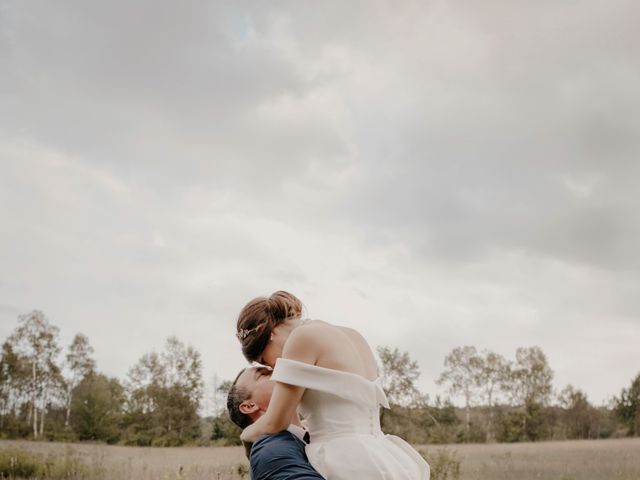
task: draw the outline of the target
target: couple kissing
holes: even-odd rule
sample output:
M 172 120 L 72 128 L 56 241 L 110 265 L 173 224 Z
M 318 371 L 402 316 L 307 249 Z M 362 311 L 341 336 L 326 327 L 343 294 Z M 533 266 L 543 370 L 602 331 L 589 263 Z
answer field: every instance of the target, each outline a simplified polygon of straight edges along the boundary
M 364 337 L 354 329 L 322 321 L 302 318 L 302 303 L 292 293 L 277 291 L 269 297 L 259 297 L 250 301 L 239 314 L 236 335 L 241 345 L 243 355 L 251 365 L 238 374 L 228 394 L 227 405 L 232 420 L 243 429 L 241 439 L 247 447 L 253 480 L 317 479 L 336 480 L 428 480 L 430 475 L 429 465 L 408 443 L 396 436 L 384 434 L 380 428 L 379 407 L 388 408 L 387 398 L 380 384 L 375 356 Z

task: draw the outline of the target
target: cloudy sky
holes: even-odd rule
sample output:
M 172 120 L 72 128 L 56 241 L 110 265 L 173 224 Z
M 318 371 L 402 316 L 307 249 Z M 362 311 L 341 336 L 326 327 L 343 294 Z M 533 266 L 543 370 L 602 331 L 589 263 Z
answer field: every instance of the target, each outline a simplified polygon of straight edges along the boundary
M 89 335 L 101 371 L 121 377 L 144 352 L 159 348 L 172 333 L 201 350 L 208 377 L 232 378 L 243 362 L 234 333 L 236 315 L 249 298 L 284 288 L 301 297 L 310 316 L 358 328 L 373 345 L 398 346 L 420 363 L 422 390 L 434 397 L 444 357 L 454 346 L 471 345 L 513 357 L 516 347 L 538 345 L 546 352 L 559 390 L 569 383 L 584 389 L 595 404 L 619 392 L 640 369 L 640 161 L 640 62 L 638 58 L 640 3 L 634 0 L 509 1 L 487 0 L 268 2 L 152 1 L 116 2 L 0 0 L 0 337 L 4 340 L 16 326 L 18 315 L 39 308 L 59 327 L 65 345 L 77 331 Z

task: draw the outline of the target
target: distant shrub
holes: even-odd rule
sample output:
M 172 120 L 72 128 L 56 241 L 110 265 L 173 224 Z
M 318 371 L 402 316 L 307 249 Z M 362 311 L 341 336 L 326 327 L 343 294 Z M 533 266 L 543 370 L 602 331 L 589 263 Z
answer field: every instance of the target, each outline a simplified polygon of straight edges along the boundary
M 455 439 L 455 443 L 482 443 L 486 441 L 486 431 L 483 426 L 476 422 L 472 421 L 467 428 L 462 428 L 458 429 Z
M 497 425 L 496 438 L 498 442 L 505 443 L 517 442 L 526 440 L 525 423 L 526 425 L 526 413 L 519 410 L 498 410 L 498 414 L 496 418 Z
M 227 412 L 226 412 L 219 416 L 211 419 L 211 440 L 215 442 L 214 445 L 225 446 L 241 445 L 240 439 L 241 429 L 232 422 Z
M 434 453 L 424 450 L 419 450 L 419 452 L 429 464 L 431 471 L 431 480 L 459 480 L 461 472 L 461 460 L 458 459 L 455 451 L 451 451 L 446 448 L 436 450 Z
M 185 443 L 183 438 L 179 436 L 177 432 L 168 432 L 163 435 L 153 438 L 151 442 L 151 446 L 156 447 L 174 447 L 181 446 Z
M 137 446 L 142 447 L 151 446 L 153 437 L 146 432 L 136 432 L 128 434 L 122 443 L 127 446 Z

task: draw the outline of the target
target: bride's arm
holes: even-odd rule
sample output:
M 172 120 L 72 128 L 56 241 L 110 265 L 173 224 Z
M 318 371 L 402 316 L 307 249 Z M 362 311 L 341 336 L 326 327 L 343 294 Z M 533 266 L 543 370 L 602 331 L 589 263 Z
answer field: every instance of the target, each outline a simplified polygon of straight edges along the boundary
M 248 442 L 253 442 L 262 435 L 277 433 L 289 427 L 291 420 L 296 413 L 297 407 L 305 391 L 305 388 L 277 382 L 274 387 L 269 405 L 264 415 L 251 425 L 244 429 L 241 435 L 241 440 Z M 282 357 L 314 365 L 318 356 L 319 346 L 313 341 L 313 337 L 306 329 L 296 328 L 289 336 L 284 346 Z
M 243 442 L 253 442 L 259 437 L 263 435 L 276 433 L 286 429 L 290 424 L 298 404 L 304 392 L 305 388 L 283 384 L 278 382 L 274 387 L 271 400 L 268 408 L 264 415 L 251 425 L 244 429 L 240 437 Z

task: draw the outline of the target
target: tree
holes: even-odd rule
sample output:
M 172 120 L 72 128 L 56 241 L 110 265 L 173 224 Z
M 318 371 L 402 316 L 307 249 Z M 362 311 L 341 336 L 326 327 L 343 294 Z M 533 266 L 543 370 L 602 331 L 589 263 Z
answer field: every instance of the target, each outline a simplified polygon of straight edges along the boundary
M 27 388 L 30 399 L 28 418 L 28 423 L 32 423 L 33 437 L 37 438 L 43 434 L 45 416 L 50 403 L 60 399 L 64 384 L 56 360 L 60 350 L 58 343 L 58 335 L 59 329 L 51 324 L 41 311 L 34 310 L 31 313 L 19 316 L 19 325 L 8 340 L 15 352 L 29 364 L 31 372 Z
M 104 375 L 91 371 L 86 374 L 75 388 L 73 392 L 71 408 L 71 423 L 73 430 L 77 433 L 80 440 L 91 440 L 104 441 L 108 443 L 114 443 L 119 439 L 122 414 L 122 407 L 124 403 L 124 389 L 117 379 L 109 378 Z
M 589 402 L 585 393 L 571 385 L 567 385 L 562 391 L 559 396 L 559 402 L 564 411 L 563 414 L 563 421 L 566 437 L 570 439 L 584 439 L 593 437 L 592 427 L 595 418 L 597 420 L 598 413 Z
M 467 436 L 469 435 L 470 421 L 470 407 L 474 402 L 477 388 L 477 384 L 481 369 L 481 360 L 475 347 L 471 346 L 455 347 L 445 358 L 444 364 L 446 368 L 437 381 L 438 385 L 448 384 L 448 391 L 451 396 L 463 396 L 465 404 L 465 427 Z
M 127 422 L 134 433 L 130 443 L 149 444 L 180 445 L 187 439 L 197 436 L 199 427 L 198 411 L 202 393 L 202 367 L 199 353 L 192 346 L 187 346 L 175 337 L 170 337 L 165 344 L 165 350 L 160 354 L 153 352 L 143 355 L 136 365 L 131 368 L 128 375 L 127 390 L 128 395 Z
M 490 441 L 494 436 L 494 408 L 495 396 L 499 391 L 504 389 L 504 385 L 508 380 L 510 373 L 510 369 L 509 362 L 501 355 L 486 350 L 474 360 L 477 364 L 475 382 L 478 389 L 482 397 L 484 404 L 489 408 L 489 415 L 486 432 L 486 441 Z
M 382 387 L 387 397 L 390 404 L 408 407 L 416 404 L 420 400 L 421 394 L 415 384 L 420 375 L 419 368 L 416 361 L 411 360 L 407 352 L 400 352 L 398 348 L 392 349 L 385 346 L 380 346 L 376 349 L 380 360 L 380 366 L 382 382 Z
M 225 401 L 224 392 L 220 391 L 221 380 L 215 372 L 210 378 L 209 382 L 205 385 L 203 393 L 203 402 L 201 415 L 206 416 L 217 417 L 225 407 Z
M 160 355 L 156 352 L 150 352 L 143 355 L 134 366 L 130 368 L 126 385 L 128 396 L 128 410 L 144 414 L 153 412 L 156 406 L 156 402 L 154 402 L 155 392 L 164 387 L 165 381 L 165 370 L 162 364 Z
M 231 380 L 219 381 L 217 375 L 213 376 L 213 415 L 211 419 L 211 430 L 210 439 L 216 441 L 216 443 L 224 446 L 233 445 L 241 445 L 240 438 L 241 429 L 233 423 L 226 408 L 226 399 L 233 383 Z
M 516 361 L 513 369 L 511 373 L 512 387 L 512 394 L 517 404 L 524 405 L 532 403 L 546 405 L 550 398 L 553 386 L 552 387 L 553 372 L 549 366 L 544 352 L 537 346 L 518 348 L 516 352 Z
M 0 355 L 0 432 L 8 432 L 11 430 L 14 435 L 16 434 L 15 430 L 18 429 L 20 408 L 28 394 L 27 387 L 30 372 L 23 359 L 18 356 L 14 350 L 12 345 L 9 341 L 5 341 L 2 346 L 2 351 Z
M 628 434 L 634 436 L 640 434 L 640 372 L 632 381 L 630 387 L 621 391 L 620 397 L 614 399 L 615 411 L 617 417 L 627 428 Z
M 191 346 L 187 346 L 176 337 L 174 336 L 168 338 L 165 344 L 165 350 L 161 355 L 166 375 L 165 384 L 179 388 L 188 397 L 189 401 L 197 407 L 202 397 L 202 365 L 200 354 Z
M 516 352 L 516 360 L 510 372 L 509 381 L 505 383 L 513 402 L 524 409 L 524 414 L 520 415 L 522 423 L 521 431 L 527 440 L 534 441 L 540 438 L 544 433 L 543 428 L 547 419 L 542 408 L 548 404 L 552 391 L 553 372 L 549 366 L 544 352 L 537 346 L 518 348 Z
M 213 416 L 216 417 L 223 415 L 227 412 L 226 407 L 226 402 L 228 395 L 233 383 L 231 380 L 226 380 L 220 381 L 217 375 L 214 375 L 212 388 L 213 387 L 212 401 L 213 407 Z
M 68 376 L 66 380 L 66 397 L 65 401 L 66 405 L 65 428 L 68 429 L 70 416 L 73 391 L 88 374 L 94 371 L 95 367 L 95 362 L 92 356 L 94 351 L 85 335 L 77 333 L 68 348 L 68 352 L 66 356 L 66 367 L 68 372 Z

